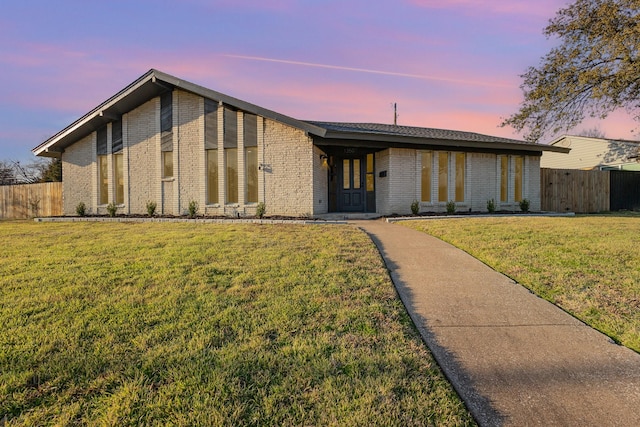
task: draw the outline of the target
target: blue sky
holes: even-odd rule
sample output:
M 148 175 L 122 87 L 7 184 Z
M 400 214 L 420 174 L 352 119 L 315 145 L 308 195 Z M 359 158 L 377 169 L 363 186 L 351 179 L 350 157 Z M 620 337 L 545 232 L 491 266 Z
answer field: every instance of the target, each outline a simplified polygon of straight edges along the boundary
M 470 131 L 519 138 L 511 128 L 499 128 L 500 120 L 516 111 L 522 99 L 520 74 L 536 63 L 555 43 L 542 35 L 542 29 L 558 9 L 568 4 L 562 0 L 517 1 L 431 0 L 274 0 L 92 1 L 4 0 L 0 6 L 0 143 L 0 160 L 30 160 L 30 150 L 152 68 L 299 119 L 392 123 L 394 102 L 398 104 L 399 124 Z M 635 123 L 625 114 L 615 114 L 604 122 L 587 122 L 575 131 L 598 126 L 608 137 L 634 139 Z

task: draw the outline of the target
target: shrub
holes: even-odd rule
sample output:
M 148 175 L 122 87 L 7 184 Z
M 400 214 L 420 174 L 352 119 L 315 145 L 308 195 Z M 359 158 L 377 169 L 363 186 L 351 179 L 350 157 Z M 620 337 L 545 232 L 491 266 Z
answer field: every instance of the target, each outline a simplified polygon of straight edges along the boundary
M 519 202 L 520 208 L 522 212 L 528 212 L 530 207 L 530 203 L 528 199 L 525 198 Z
M 107 205 L 106 209 L 110 217 L 115 217 L 117 212 L 118 206 L 112 202 Z
M 495 201 L 493 198 L 489 200 L 487 200 L 486 208 L 487 206 L 487 211 L 490 213 L 494 213 L 496 209 L 496 206 Z
M 256 211 L 256 216 L 259 218 L 263 218 L 266 212 L 266 206 L 264 202 L 260 202 L 257 204 Z
M 150 201 L 148 201 L 146 205 L 146 207 L 147 213 L 149 217 L 153 217 L 155 214 L 155 213 L 157 206 L 156 202 Z
M 189 218 L 195 218 L 195 217 L 197 214 L 199 207 L 198 202 L 193 200 L 189 202 L 188 209 L 188 214 Z
M 414 200 L 411 205 L 411 212 L 415 215 L 417 215 L 419 213 L 420 205 L 419 207 L 419 202 L 416 200 Z
M 78 216 L 82 216 L 82 217 L 87 215 L 86 206 L 84 202 L 80 202 L 76 207 L 76 212 Z
M 454 201 L 448 201 L 446 205 L 446 210 L 448 214 L 450 214 L 455 213 L 456 209 L 456 205 Z

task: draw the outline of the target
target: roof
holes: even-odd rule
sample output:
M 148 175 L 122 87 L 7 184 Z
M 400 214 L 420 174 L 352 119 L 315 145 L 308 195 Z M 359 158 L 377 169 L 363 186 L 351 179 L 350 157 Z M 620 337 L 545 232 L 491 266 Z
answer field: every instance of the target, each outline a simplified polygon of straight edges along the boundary
M 373 123 L 351 123 L 329 122 L 307 121 L 307 123 L 323 128 L 327 132 L 321 137 L 327 140 L 335 139 L 346 140 L 377 141 L 393 142 L 405 146 L 452 146 L 464 148 L 484 148 L 526 151 L 553 151 L 567 153 L 568 149 L 561 147 L 555 147 L 524 141 L 463 131 Z
M 69 146 L 108 123 L 117 119 L 124 114 L 167 91 L 177 88 L 220 102 L 230 107 L 277 121 L 305 131 L 317 141 L 332 145 L 336 145 L 357 142 L 361 144 L 376 145 L 386 144 L 412 147 L 421 146 L 433 146 L 458 147 L 472 149 L 485 149 L 539 152 L 544 151 L 569 152 L 567 148 L 538 144 L 462 131 L 368 123 L 342 123 L 299 120 L 258 106 L 175 77 L 157 70 L 151 69 L 132 83 L 62 130 L 46 140 L 31 151 L 38 156 L 57 157 Z

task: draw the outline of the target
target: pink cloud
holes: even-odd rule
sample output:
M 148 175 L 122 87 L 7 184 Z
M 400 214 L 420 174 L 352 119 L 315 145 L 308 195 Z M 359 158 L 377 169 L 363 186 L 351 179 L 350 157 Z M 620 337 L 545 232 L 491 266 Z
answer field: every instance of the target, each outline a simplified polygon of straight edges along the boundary
M 538 0 L 534 1 L 526 0 L 511 0 L 507 1 L 501 0 L 419 0 L 408 0 L 409 4 L 420 7 L 434 9 L 453 9 L 475 14 L 479 11 L 511 15 L 534 15 L 548 17 L 552 17 L 555 12 L 566 5 L 568 1 L 560 0 Z

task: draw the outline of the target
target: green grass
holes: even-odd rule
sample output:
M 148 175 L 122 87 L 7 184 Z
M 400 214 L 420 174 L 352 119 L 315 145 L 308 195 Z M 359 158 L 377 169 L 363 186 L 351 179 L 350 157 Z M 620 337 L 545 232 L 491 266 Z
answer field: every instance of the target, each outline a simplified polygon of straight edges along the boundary
M 377 250 L 364 233 L 347 226 L 79 223 L 38 223 L 0 222 L 0 418 L 8 425 L 197 425 L 473 425 L 472 419 L 426 349 L 398 299 Z
M 552 218 L 530 217 L 486 218 L 447 220 L 409 221 L 402 224 L 428 233 L 449 242 L 517 281 L 542 297 L 552 302 L 631 349 L 640 350 L 640 216 L 635 215 L 596 216 Z

